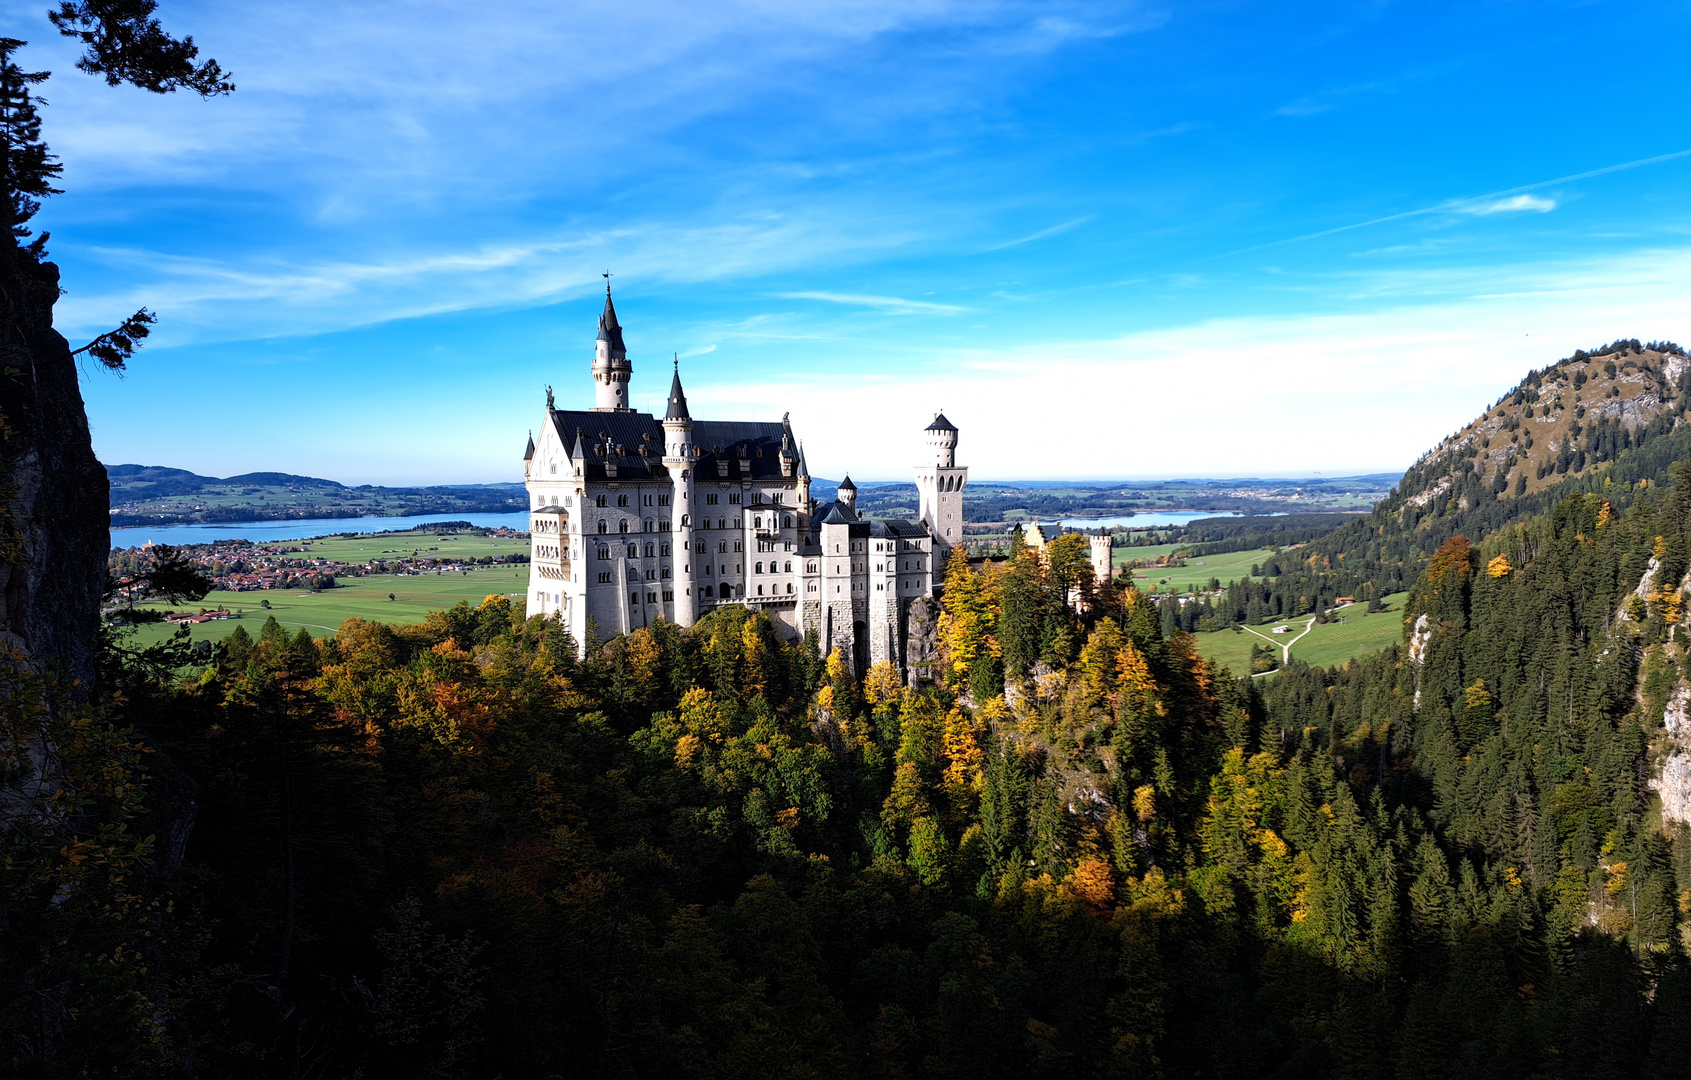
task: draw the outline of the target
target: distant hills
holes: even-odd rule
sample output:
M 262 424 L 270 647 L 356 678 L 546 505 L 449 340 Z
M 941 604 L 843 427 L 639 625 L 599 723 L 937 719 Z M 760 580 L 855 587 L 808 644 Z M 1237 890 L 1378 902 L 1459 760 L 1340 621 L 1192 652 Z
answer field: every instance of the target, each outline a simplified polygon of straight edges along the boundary
M 106 467 L 111 485 L 111 526 L 116 527 L 169 524 L 452 513 L 492 513 L 520 511 L 528 506 L 522 483 L 413 487 L 347 486 L 333 480 L 278 472 L 255 472 L 220 478 L 162 466 L 125 464 Z

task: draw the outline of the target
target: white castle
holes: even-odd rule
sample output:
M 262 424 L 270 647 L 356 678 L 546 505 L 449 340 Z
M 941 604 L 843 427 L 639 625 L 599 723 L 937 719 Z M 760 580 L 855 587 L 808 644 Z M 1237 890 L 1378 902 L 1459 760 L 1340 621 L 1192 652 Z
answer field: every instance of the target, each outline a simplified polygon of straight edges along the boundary
M 938 413 L 925 432 L 932 461 L 916 469 L 920 521 L 866 520 L 855 511 L 856 487 L 846 476 L 833 502 L 819 504 L 810 497 L 811 475 L 787 417 L 778 422 L 693 420 L 676 365 L 664 418 L 633 411 L 627 401 L 632 370 L 608 286 L 592 366 L 597 404 L 588 412 L 555 409 L 551 388 L 538 438 L 530 437 L 524 461 L 533 542 L 527 613 L 558 617 L 584 649 L 590 645 L 590 618 L 600 639 L 667 620 L 685 628 L 716 607 L 735 605 L 768 612 L 780 635 L 793 639 L 814 628 L 824 654 L 837 647 L 854 667 L 889 659 L 902 670 L 911 604 L 940 591 L 947 554 L 963 537 L 962 496 L 969 470 L 954 463 L 959 430 Z

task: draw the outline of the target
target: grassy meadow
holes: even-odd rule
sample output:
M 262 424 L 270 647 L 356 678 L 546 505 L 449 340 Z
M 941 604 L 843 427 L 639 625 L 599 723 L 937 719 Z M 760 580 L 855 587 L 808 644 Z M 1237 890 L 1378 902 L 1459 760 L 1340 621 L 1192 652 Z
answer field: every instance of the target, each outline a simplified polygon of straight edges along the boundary
M 1335 614 L 1335 621 L 1315 626 L 1291 647 L 1291 657 L 1309 664 L 1326 667 L 1342 666 L 1349 659 L 1375 651 L 1403 639 L 1403 607 L 1408 595 L 1405 591 L 1383 598 L 1387 610 L 1368 614 L 1364 604 L 1351 605 Z M 1262 637 L 1241 628 L 1194 634 L 1199 653 L 1213 662 L 1227 666 L 1236 676 L 1248 671 L 1252 646 L 1272 643 L 1277 647 L 1298 636 L 1314 617 L 1308 615 L 1252 628 Z M 1276 635 L 1271 632 L 1273 626 L 1288 622 L 1295 628 L 1289 635 Z
M 1188 558 L 1184 567 L 1139 567 L 1133 571 L 1135 584 L 1142 589 L 1155 585 L 1160 593 L 1175 589 L 1183 593 L 1190 592 L 1192 584 L 1205 586 L 1211 577 L 1218 578 L 1223 586 L 1250 575 L 1252 565 L 1266 561 L 1271 554 L 1267 549 L 1257 548 L 1252 550 Z M 1113 565 L 1118 568 L 1133 559 L 1153 559 L 1179 549 L 1182 545 L 1169 544 L 1134 548 L 1117 548 L 1113 550 Z
M 227 608 L 243 617 L 192 626 L 193 640 L 219 641 L 243 624 L 252 635 L 269 615 L 292 631 L 302 627 L 318 637 L 330 634 L 349 617 L 396 623 L 422 622 L 429 611 L 444 609 L 466 599 L 474 605 L 490 594 L 502 594 L 519 601 L 526 595 L 527 564 L 500 564 L 461 571 L 427 572 L 412 576 L 389 574 L 340 579 L 341 587 L 316 594 L 304 589 L 209 593 L 205 599 L 178 609 Z M 412 532 L 280 542 L 276 546 L 306 548 L 311 555 L 348 563 L 403 556 L 464 559 L 529 551 L 529 540 L 465 534 L 443 535 L 430 532 Z M 144 645 L 168 638 L 177 628 L 167 623 L 141 625 L 135 642 Z M 164 611 L 173 605 L 153 603 L 140 606 Z M 260 605 L 265 599 L 272 605 L 268 611 Z

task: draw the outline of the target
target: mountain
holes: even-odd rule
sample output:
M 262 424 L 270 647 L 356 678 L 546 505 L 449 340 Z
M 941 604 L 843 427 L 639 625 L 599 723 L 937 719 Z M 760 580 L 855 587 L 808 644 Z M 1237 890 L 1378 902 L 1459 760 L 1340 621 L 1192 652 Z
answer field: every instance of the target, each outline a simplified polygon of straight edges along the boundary
M 198 522 L 377 516 L 413 514 L 514 512 L 527 508 L 523 485 L 510 483 L 421 487 L 348 486 L 330 479 L 267 471 L 253 472 L 223 478 L 204 476 L 183 469 L 135 464 L 109 465 L 111 525 L 115 527 Z

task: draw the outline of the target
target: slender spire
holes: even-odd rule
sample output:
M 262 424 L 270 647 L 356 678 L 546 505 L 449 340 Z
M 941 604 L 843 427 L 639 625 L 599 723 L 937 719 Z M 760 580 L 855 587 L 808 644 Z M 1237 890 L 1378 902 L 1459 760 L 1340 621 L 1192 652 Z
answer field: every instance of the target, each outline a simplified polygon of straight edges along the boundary
M 679 374 L 678 356 L 673 357 L 674 369 L 665 420 L 685 420 L 690 421 L 690 414 Z
M 604 308 L 599 321 L 599 330 L 597 340 L 608 342 L 610 351 L 613 356 L 626 356 L 626 350 L 622 335 L 622 329 L 618 323 L 610 288 L 609 279 L 610 274 L 606 271 L 606 298 Z
M 527 443 L 523 459 L 525 462 L 533 459 L 535 452 L 535 445 L 532 436 L 532 431 L 530 431 L 528 437 Z

